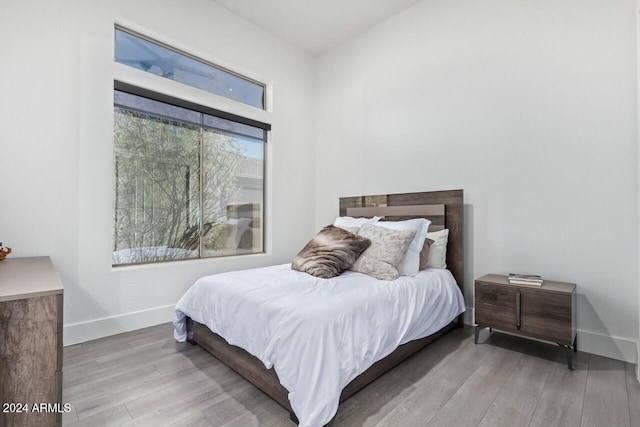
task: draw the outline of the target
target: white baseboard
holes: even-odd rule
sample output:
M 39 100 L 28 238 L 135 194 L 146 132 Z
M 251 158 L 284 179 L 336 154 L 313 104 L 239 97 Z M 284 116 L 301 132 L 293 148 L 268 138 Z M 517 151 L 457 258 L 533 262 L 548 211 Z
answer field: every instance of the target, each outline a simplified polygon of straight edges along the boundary
M 621 337 L 611 336 L 588 331 L 578 330 L 578 350 L 635 364 L 637 363 L 637 343 L 633 340 Z
M 640 338 L 637 344 L 637 353 L 636 371 L 637 379 L 640 383 Z
M 174 313 L 175 304 L 169 305 L 146 310 L 81 322 L 64 326 L 63 339 L 65 346 L 76 344 L 96 339 L 131 331 L 173 321 Z
M 640 356 L 640 342 L 626 338 L 607 335 L 578 329 L 577 334 L 577 344 L 578 350 L 597 355 L 636 364 Z M 465 324 L 474 325 L 474 319 L 473 308 L 467 308 L 464 317 Z M 637 377 L 640 379 L 640 370 Z

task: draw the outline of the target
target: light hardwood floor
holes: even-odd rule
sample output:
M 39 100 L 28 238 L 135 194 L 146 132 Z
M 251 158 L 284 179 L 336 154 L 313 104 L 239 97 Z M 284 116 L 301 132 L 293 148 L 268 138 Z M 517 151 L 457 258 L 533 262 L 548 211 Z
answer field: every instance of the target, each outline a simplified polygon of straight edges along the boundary
M 467 327 L 450 332 L 342 404 L 331 426 L 484 426 L 640 426 L 640 385 L 635 378 L 634 365 L 585 353 L 577 353 L 574 371 L 568 371 L 560 347 L 484 330 L 478 345 L 473 344 L 472 329 Z M 64 415 L 64 426 L 253 426 L 294 427 L 287 411 L 199 347 L 174 342 L 170 323 L 64 348 L 64 401 L 73 404 L 73 411 Z

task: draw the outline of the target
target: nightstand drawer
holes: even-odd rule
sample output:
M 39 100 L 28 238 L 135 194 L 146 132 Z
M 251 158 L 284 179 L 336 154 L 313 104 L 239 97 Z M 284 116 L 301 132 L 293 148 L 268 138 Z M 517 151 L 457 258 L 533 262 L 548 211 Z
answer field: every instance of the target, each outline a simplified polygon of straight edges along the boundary
M 571 294 L 562 294 L 547 292 L 540 289 L 533 289 L 519 286 L 505 285 L 493 285 L 476 282 L 475 291 L 475 299 L 477 303 L 484 303 L 496 306 L 515 309 L 516 303 L 516 294 L 519 289 L 521 296 L 521 309 L 530 312 L 556 314 L 564 316 L 571 316 Z
M 521 326 L 520 331 L 535 337 L 560 344 L 568 345 L 572 345 L 573 341 L 572 326 L 571 317 L 548 314 L 531 313 L 526 311 L 521 311 Z
M 476 282 L 475 287 L 475 299 L 476 303 L 484 303 L 507 308 L 515 308 L 516 292 L 516 287 L 498 285 L 494 285 Z
M 506 308 L 478 302 L 476 302 L 475 309 L 475 319 L 476 323 L 497 328 L 512 329 L 516 329 L 516 312 L 514 308 Z

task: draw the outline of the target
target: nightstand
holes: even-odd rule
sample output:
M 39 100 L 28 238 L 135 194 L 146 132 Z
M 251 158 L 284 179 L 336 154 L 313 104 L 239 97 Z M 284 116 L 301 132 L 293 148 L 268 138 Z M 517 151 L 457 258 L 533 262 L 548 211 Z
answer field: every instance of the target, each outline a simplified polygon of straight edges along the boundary
M 575 313 L 575 284 L 550 281 L 545 280 L 541 286 L 527 285 L 513 285 L 509 283 L 507 276 L 490 274 L 475 280 L 475 341 L 477 345 L 479 329 L 487 327 L 524 336 L 556 343 L 565 349 L 569 369 L 573 369 L 573 352 L 577 351 L 577 343 Z

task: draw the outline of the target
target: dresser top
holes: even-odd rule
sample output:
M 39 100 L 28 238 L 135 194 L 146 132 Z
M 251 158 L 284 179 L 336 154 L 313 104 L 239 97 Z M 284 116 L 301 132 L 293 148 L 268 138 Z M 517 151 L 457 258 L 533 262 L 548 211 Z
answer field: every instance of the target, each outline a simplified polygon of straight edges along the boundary
M 24 258 L 8 258 L 0 262 L 0 302 L 39 297 L 43 296 L 61 294 L 63 293 L 63 286 L 53 266 L 49 257 L 26 257 Z
M 503 275 L 489 274 L 477 279 L 475 281 L 491 284 L 512 286 L 519 287 L 525 287 L 528 289 L 538 289 L 542 291 L 547 291 L 561 293 L 572 293 L 576 288 L 576 284 L 546 280 L 543 280 L 542 286 L 531 285 L 510 284 L 507 276 Z

